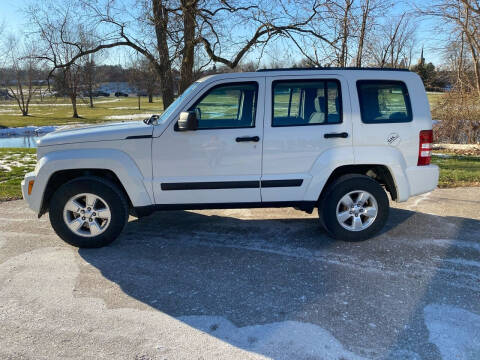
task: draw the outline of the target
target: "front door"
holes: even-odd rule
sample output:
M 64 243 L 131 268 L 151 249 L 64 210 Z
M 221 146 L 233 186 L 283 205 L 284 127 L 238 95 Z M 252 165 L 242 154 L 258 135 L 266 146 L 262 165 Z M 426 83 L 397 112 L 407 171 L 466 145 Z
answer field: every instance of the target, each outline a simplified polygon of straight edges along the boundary
M 154 192 L 156 204 L 195 204 L 260 202 L 260 187 L 263 126 L 263 106 L 264 78 L 256 80 L 217 82 L 207 86 L 190 106 L 182 111 L 195 111 L 199 120 L 199 129 L 194 131 L 177 131 L 175 125 L 177 118 L 172 122 L 160 137 L 153 139 L 152 151 Z

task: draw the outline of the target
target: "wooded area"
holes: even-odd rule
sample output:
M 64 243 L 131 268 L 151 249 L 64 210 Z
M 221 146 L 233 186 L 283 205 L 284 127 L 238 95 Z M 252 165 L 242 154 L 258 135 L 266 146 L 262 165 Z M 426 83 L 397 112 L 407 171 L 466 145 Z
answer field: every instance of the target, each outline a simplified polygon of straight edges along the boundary
M 452 129 L 460 127 L 469 141 L 479 138 L 480 58 L 480 6 L 478 0 L 435 0 L 418 6 L 406 4 L 400 7 L 391 0 L 87 0 L 31 0 L 23 15 L 30 25 L 24 34 L 13 34 L 0 24 L 2 54 L 0 58 L 0 95 L 13 97 L 26 117 L 32 96 L 41 92 L 44 79 L 60 94 L 67 96 L 71 100 L 73 117 L 78 117 L 77 97 L 90 97 L 90 105 L 94 106 L 92 94 L 99 83 L 112 79 L 127 82 L 151 99 L 154 93 L 161 95 L 165 108 L 195 80 L 206 74 L 229 71 L 254 71 L 260 68 L 337 66 L 409 68 L 421 76 L 427 89 L 448 92 L 434 112 L 434 117 L 442 121 L 439 136 L 449 137 Z M 426 19 L 436 19 L 450 34 L 442 49 L 437 49 L 443 60 L 437 67 L 425 60 L 424 43 L 419 43 L 418 25 Z M 113 66 L 112 53 L 118 49 L 129 56 L 128 66 Z M 457 108 L 455 116 L 444 109 Z M 442 30 L 432 27 L 431 33 Z

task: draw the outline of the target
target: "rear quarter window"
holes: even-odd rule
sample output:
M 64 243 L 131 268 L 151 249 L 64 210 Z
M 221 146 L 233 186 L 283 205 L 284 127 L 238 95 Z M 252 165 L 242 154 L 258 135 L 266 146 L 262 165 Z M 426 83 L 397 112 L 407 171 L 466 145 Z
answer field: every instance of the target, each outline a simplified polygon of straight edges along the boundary
M 367 124 L 384 123 L 399 123 L 412 121 L 412 113 L 410 100 L 407 88 L 404 82 L 399 81 L 381 80 L 359 80 L 357 83 L 357 89 L 360 106 L 361 116 L 362 122 Z

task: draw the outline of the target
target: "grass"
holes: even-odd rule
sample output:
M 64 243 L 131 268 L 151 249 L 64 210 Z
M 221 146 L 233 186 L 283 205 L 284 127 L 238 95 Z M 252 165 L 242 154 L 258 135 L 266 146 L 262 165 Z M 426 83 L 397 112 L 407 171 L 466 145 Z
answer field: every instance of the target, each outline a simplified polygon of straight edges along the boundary
M 20 184 L 24 177 L 25 173 L 33 170 L 36 162 L 36 149 L 12 148 L 0 148 L 0 201 L 17 199 L 21 198 L 21 191 Z
M 456 156 L 442 157 L 433 155 L 432 159 L 432 163 L 438 165 L 440 169 L 439 187 L 447 188 L 451 187 L 470 186 L 480 186 L 480 157 L 472 156 Z
M 33 170 L 36 162 L 35 149 L 11 148 L 0 148 L 0 201 L 19 199 L 21 198 L 21 192 L 20 185 L 25 173 Z M 446 158 L 434 155 L 431 162 L 440 166 L 440 172 L 439 187 L 443 188 L 465 186 L 480 186 L 480 157 L 470 156 L 453 156 Z
M 102 97 L 94 99 L 95 108 L 90 108 L 88 104 L 88 99 L 79 99 L 78 104 L 78 111 L 81 118 L 77 119 L 72 118 L 72 108 L 68 99 L 51 97 L 45 98 L 41 102 L 39 98 L 35 98 L 30 105 L 30 115 L 25 117 L 20 115 L 20 111 L 17 105 L 14 101 L 0 101 L 0 127 L 18 127 L 31 125 L 35 126 L 54 125 L 62 125 L 74 123 L 97 123 L 112 120 L 107 118 L 111 116 L 123 117 L 117 120 L 128 120 L 130 116 L 134 116 L 137 114 L 151 114 L 163 112 L 163 106 L 161 98 L 154 98 L 154 103 L 148 103 L 147 98 L 141 97 L 141 110 L 138 110 L 138 97 L 118 98 L 111 96 L 109 97 Z M 428 97 L 432 108 L 436 105 L 444 94 L 440 93 L 428 93 Z M 207 104 L 206 113 L 210 112 L 215 113 L 217 110 L 215 104 Z M 231 112 L 236 114 L 237 109 L 235 97 L 231 103 Z M 225 112 L 225 107 L 221 110 Z
M 432 109 L 440 102 L 445 95 L 445 93 L 436 92 L 438 93 L 430 92 L 428 92 L 427 95 L 429 102 L 431 110 Z
M 72 108 L 71 104 L 67 99 L 50 97 L 43 100 L 36 99 L 30 105 L 30 115 L 25 117 L 21 115 L 18 105 L 13 101 L 0 101 L 0 127 L 18 127 L 31 125 L 35 126 L 54 125 L 61 125 L 75 123 L 97 123 L 112 120 L 128 120 L 130 116 L 137 114 L 157 114 L 163 112 L 163 106 L 161 98 L 154 98 L 154 103 L 149 103 L 146 97 L 141 97 L 141 109 L 138 110 L 138 97 L 118 98 L 110 96 L 111 97 L 102 97 L 94 99 L 94 108 L 90 108 L 87 99 L 79 99 L 78 107 L 78 111 L 81 118 L 77 119 L 72 118 Z M 117 119 L 107 119 L 111 116 L 117 116 Z

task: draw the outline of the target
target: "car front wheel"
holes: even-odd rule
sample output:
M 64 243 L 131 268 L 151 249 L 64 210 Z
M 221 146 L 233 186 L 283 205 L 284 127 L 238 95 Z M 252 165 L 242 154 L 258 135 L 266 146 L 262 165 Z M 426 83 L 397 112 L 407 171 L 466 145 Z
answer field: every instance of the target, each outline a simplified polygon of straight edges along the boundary
M 327 189 L 319 207 L 319 215 L 326 230 L 332 238 L 348 241 L 360 241 L 365 240 L 373 236 L 383 228 L 388 218 L 389 210 L 389 201 L 386 193 L 380 184 L 372 178 L 362 175 L 353 174 L 343 176 L 334 181 Z
M 128 205 L 124 195 L 116 185 L 107 180 L 93 176 L 78 178 L 70 181 L 63 185 L 54 193 L 50 202 L 49 213 L 51 224 L 57 234 L 66 242 L 76 247 L 89 248 L 101 247 L 109 244 L 117 238 L 128 220 Z

